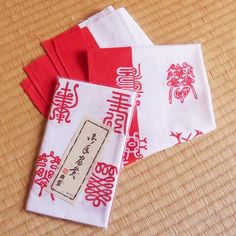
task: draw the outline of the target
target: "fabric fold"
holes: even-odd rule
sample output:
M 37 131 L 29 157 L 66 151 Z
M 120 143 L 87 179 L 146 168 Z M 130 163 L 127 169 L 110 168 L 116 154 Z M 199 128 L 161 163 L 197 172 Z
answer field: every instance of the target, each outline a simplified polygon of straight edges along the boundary
M 24 66 L 24 70 L 28 76 L 28 77 L 32 82 L 32 83 L 35 88 L 35 92 L 37 91 L 40 95 L 37 97 L 41 97 L 44 101 L 44 103 L 48 106 L 50 106 L 51 101 L 53 94 L 53 93 L 57 79 L 58 73 L 55 68 L 50 59 L 47 55 L 45 55 L 38 58 L 29 64 L 25 67 Z M 48 107 L 44 109 L 48 110 Z
M 38 110 L 44 117 L 48 117 L 49 110 L 48 109 L 50 105 L 46 104 L 46 103 L 42 97 L 41 97 L 39 92 L 37 91 L 35 86 L 34 86 L 32 82 L 29 78 L 25 78 L 20 84 L 24 91 L 28 96 L 34 105 Z
M 52 89 L 55 85 L 56 76 L 64 76 L 76 79 L 82 81 L 88 81 L 87 50 L 92 48 L 105 47 L 111 47 L 137 45 L 151 45 L 152 43 L 147 36 L 135 21 L 124 8 L 122 8 L 115 10 L 110 6 L 101 11 L 83 22 L 48 40 L 43 41 L 41 44 L 44 48 L 48 56 L 43 56 L 43 59 L 36 59 L 30 67 L 30 71 L 26 69 L 25 71 L 35 87 L 35 91 L 39 91 L 40 95 L 34 97 L 34 99 L 41 97 L 43 97 L 46 103 L 44 104 L 50 104 L 52 93 Z M 41 101 L 35 101 L 34 104 L 44 103 Z M 43 68 L 46 66 L 45 74 L 42 74 Z M 48 63 L 48 66 L 44 65 L 47 59 Z M 44 110 L 48 110 L 48 107 L 44 107 Z M 50 76 L 54 73 L 54 77 Z M 27 89 L 23 91 L 27 93 Z
M 89 77 L 91 83 L 101 84 L 129 90 L 136 91 L 137 95 L 136 107 L 137 113 L 137 120 L 131 122 L 136 124 L 133 130 L 131 129 L 127 140 L 124 164 L 128 164 L 175 145 L 207 133 L 215 129 L 215 123 L 210 90 L 202 55 L 201 46 L 197 44 L 187 45 L 170 45 L 120 48 L 93 49 L 88 52 Z
M 55 90 L 44 136 L 36 163 L 36 166 L 31 187 L 26 206 L 26 210 L 29 211 L 82 223 L 103 227 L 107 227 L 116 185 L 122 162 L 122 157 L 126 139 L 131 121 L 136 96 L 135 92 L 102 86 L 92 84 L 63 78 L 59 78 Z M 56 190 L 52 193 L 50 190 Z

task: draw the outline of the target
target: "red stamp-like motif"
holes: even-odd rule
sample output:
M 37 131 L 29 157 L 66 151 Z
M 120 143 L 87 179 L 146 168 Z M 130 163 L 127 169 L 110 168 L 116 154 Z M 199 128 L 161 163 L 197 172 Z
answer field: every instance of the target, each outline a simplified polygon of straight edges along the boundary
M 182 66 L 179 64 L 172 64 L 167 71 L 168 72 L 167 79 L 167 85 L 170 87 L 169 92 L 169 103 L 172 104 L 173 96 L 177 99 L 181 101 L 181 103 L 183 103 L 185 99 L 191 91 L 192 91 L 194 98 L 197 99 L 198 97 L 195 89 L 193 85 L 195 81 L 195 75 L 194 77 L 193 67 L 186 62 L 182 63 Z
M 143 154 L 141 153 L 141 149 L 143 149 L 147 150 L 147 140 L 146 138 L 142 139 L 140 139 L 139 134 L 138 132 L 134 132 L 132 135 L 127 137 L 125 150 L 123 156 L 123 164 L 125 165 L 129 164 L 129 156 L 133 156 L 137 159 L 141 159 L 143 158 Z
M 142 85 L 141 81 L 140 81 L 142 77 L 141 72 L 140 65 L 139 63 L 137 68 L 133 67 L 119 67 L 116 72 L 117 73 L 116 82 L 117 86 L 122 89 L 134 91 L 136 91 L 137 94 L 136 99 L 136 106 L 138 106 L 140 105 L 140 101 L 139 100 L 143 92 L 142 89 Z
M 177 143 L 175 144 L 179 144 L 190 140 L 194 138 L 203 134 L 203 132 L 199 130 L 195 130 L 195 131 L 194 135 L 193 133 L 191 133 L 186 137 L 184 137 L 182 132 L 173 132 L 172 130 L 170 136 L 175 137 L 177 139 Z
M 73 87 L 73 92 L 72 90 L 69 86 L 69 82 L 67 82 L 65 86 L 61 87 L 59 81 L 56 86 L 54 95 L 52 103 L 53 105 L 52 113 L 49 117 L 50 120 L 57 120 L 58 124 L 63 123 L 61 122 L 69 123 L 72 121 L 69 119 L 70 115 L 70 109 L 75 107 L 78 103 L 78 98 L 77 89 L 79 86 L 79 84 L 75 84 Z
M 41 197 L 43 192 L 44 188 L 46 188 L 49 181 L 52 177 L 54 173 L 54 172 L 60 163 L 60 159 L 61 160 L 59 156 L 55 155 L 53 151 L 52 151 L 48 154 L 44 153 L 40 155 L 39 156 L 36 163 L 36 168 L 34 176 L 34 183 L 38 185 L 40 188 L 40 192 L 39 190 L 38 196 Z M 51 197 L 53 201 L 55 200 L 53 194 L 51 194 Z
M 118 174 L 118 170 L 116 166 L 110 165 L 103 162 L 98 162 L 93 173 L 92 174 L 89 179 L 85 189 L 85 198 L 87 201 L 91 201 L 94 207 L 98 207 L 102 205 L 106 206 L 107 202 L 111 201 L 112 197 L 111 196 L 113 192 L 113 189 L 116 176 Z
M 114 132 L 118 133 L 119 134 L 123 133 L 126 134 L 127 124 L 128 114 L 128 110 L 130 106 L 131 108 L 131 104 L 129 103 L 130 95 L 114 91 L 113 90 L 111 99 L 106 100 L 109 105 L 108 111 L 106 113 L 107 116 L 103 119 L 103 123 L 108 126 L 114 128 Z

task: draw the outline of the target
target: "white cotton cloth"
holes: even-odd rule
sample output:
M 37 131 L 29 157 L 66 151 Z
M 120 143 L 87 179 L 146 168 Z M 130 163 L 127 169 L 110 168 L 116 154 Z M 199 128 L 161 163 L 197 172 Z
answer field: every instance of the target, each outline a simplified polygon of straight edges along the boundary
M 135 102 L 135 93 L 131 91 L 126 91 L 119 89 L 96 85 L 84 82 L 77 81 L 69 79 L 60 78 L 56 87 L 50 113 L 41 147 L 39 153 L 39 157 L 36 163 L 36 168 L 31 189 L 30 190 L 26 207 L 27 211 L 74 221 L 101 227 L 107 227 L 116 185 L 117 179 L 121 164 L 122 156 L 125 144 L 126 134 L 128 130 L 132 116 L 133 106 Z M 130 105 L 127 109 L 127 122 L 124 128 L 126 132 L 118 134 L 112 130 L 108 141 L 104 146 L 99 156 L 95 161 L 82 187 L 77 200 L 75 204 L 73 205 L 61 199 L 56 196 L 52 196 L 45 188 L 51 178 L 47 176 L 53 163 L 55 168 L 55 157 L 62 158 L 65 151 L 80 123 L 83 118 L 87 117 L 98 122 L 103 123 L 104 119 L 107 115 L 109 104 L 107 101 L 112 98 L 114 92 L 124 94 L 128 97 L 127 101 Z M 106 206 L 101 204 L 95 208 L 92 202 L 85 199 L 85 188 L 88 181 L 95 169 L 97 162 L 104 163 L 117 169 L 117 173 L 114 177 L 114 186 L 112 189 L 111 199 L 106 202 Z M 57 107 L 58 99 L 55 95 L 62 94 L 66 87 L 70 89 L 68 98 L 73 100 L 71 103 L 60 107 Z M 113 129 L 114 121 L 112 125 L 110 122 L 109 126 Z M 71 104 L 75 107 L 68 108 Z M 65 109 L 59 114 L 60 109 Z M 76 100 L 76 93 L 78 97 Z M 61 115 L 59 122 L 59 115 Z
M 107 7 L 101 11 L 91 16 L 87 19 L 83 21 L 80 24 L 79 22 L 79 27 L 82 28 L 87 26 L 91 24 L 92 23 L 93 23 L 106 15 L 112 12 L 113 10 L 114 12 L 114 8 L 113 6 L 109 6 Z
M 130 15 L 125 8 L 120 8 L 110 12 L 105 12 L 108 14 L 105 14 L 94 22 L 86 21 L 78 25 L 82 28 L 86 25 L 88 29 L 93 36 L 100 48 L 101 47 L 118 47 L 136 45 L 151 45 L 153 44 L 146 34 L 144 32 L 137 23 Z
M 189 44 L 185 45 L 168 45 L 119 48 L 114 48 L 94 49 L 89 51 L 88 55 L 89 75 L 90 82 L 125 89 L 132 89 L 136 91 L 138 95 L 137 118 L 138 125 L 132 121 L 130 134 L 127 140 L 125 160 L 124 158 L 124 164 L 128 164 L 136 159 L 140 159 L 175 145 L 189 140 L 202 134 L 205 134 L 215 129 L 216 125 L 213 110 L 210 90 L 202 55 L 201 46 L 198 44 Z
M 133 65 L 140 63 L 143 78 L 141 79 L 144 93 L 141 97 L 141 104 L 138 108 L 138 117 L 140 133 L 142 137 L 147 137 L 148 143 L 148 147 L 144 155 L 147 156 L 156 152 L 170 147 L 181 142 L 185 142 L 187 138 L 192 139 L 199 131 L 205 134 L 215 129 L 216 125 L 213 111 L 211 95 L 208 81 L 202 55 L 201 46 L 197 44 L 187 45 L 172 45 L 138 48 L 132 48 Z M 194 81 L 187 95 L 181 103 L 181 98 L 176 99 L 174 93 L 178 87 L 172 90 L 172 94 L 170 94 L 171 86 L 167 85 L 171 78 L 168 81 L 168 70 L 173 64 L 175 68 L 178 64 L 183 68 L 185 62 L 192 67 L 193 76 L 189 75 Z M 179 79 L 180 77 L 176 73 L 174 68 L 172 79 Z M 181 133 L 180 141 L 175 137 L 176 133 Z M 169 96 L 172 96 L 172 101 L 169 101 Z M 187 73 L 181 77 L 189 76 Z M 183 89 L 183 84 L 179 89 Z M 189 68 L 184 69 L 188 70 Z

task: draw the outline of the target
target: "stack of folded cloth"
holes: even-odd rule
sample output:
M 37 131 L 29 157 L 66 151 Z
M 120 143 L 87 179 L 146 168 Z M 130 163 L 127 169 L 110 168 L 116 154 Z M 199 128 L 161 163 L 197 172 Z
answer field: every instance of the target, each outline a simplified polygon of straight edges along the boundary
M 107 227 L 118 176 L 122 167 L 160 151 L 207 133 L 215 129 L 215 123 L 209 86 L 203 60 L 200 44 L 174 45 L 165 45 L 155 46 L 135 21 L 124 8 L 116 9 L 110 6 L 81 23 L 50 39 L 41 43 L 47 54 L 35 60 L 24 68 L 28 77 L 21 82 L 21 86 L 37 108 L 48 120 L 44 137 L 37 160 L 31 188 L 26 206 L 26 210 L 42 214 L 71 220 L 101 227 Z

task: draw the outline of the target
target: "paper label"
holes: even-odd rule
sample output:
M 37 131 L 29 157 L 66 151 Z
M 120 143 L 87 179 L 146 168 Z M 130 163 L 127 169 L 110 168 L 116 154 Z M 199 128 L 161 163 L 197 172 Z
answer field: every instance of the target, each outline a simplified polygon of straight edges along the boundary
M 57 170 L 55 172 L 53 176 L 48 185 L 47 190 L 52 193 L 61 198 L 73 204 L 75 202 L 81 188 L 95 160 L 98 156 L 101 150 L 108 138 L 110 130 L 109 128 L 103 125 L 93 121 L 86 119 L 81 122 L 81 124 L 68 147 Z

